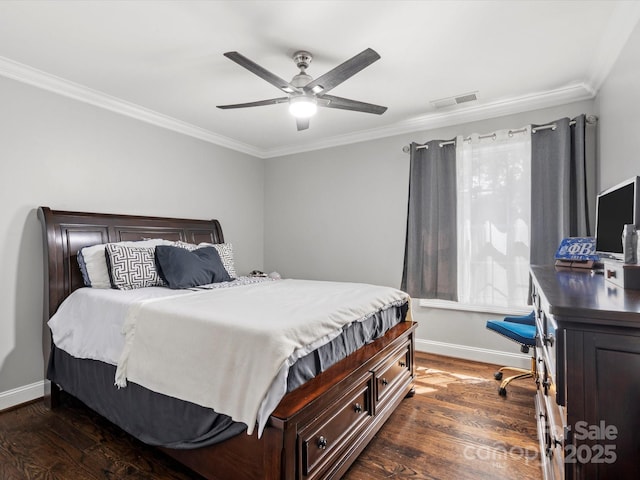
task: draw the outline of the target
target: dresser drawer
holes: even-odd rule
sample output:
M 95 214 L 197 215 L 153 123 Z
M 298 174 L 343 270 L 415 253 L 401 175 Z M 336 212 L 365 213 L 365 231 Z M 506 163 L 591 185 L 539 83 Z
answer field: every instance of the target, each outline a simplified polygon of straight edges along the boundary
M 544 353 L 548 360 L 548 365 L 549 375 L 551 376 L 554 383 L 557 381 L 557 345 L 558 341 L 557 324 L 552 315 L 543 314 L 544 329 L 542 333 L 542 342 L 544 346 Z
M 545 399 L 543 393 L 539 390 L 535 398 L 535 404 L 540 452 L 540 458 L 543 475 L 544 480 L 564 479 L 564 443 L 558 440 L 554 423 L 554 412 L 550 410 L 550 405 Z
M 640 265 L 634 264 L 625 264 L 619 261 L 607 260 L 604 263 L 604 277 L 607 282 L 623 289 L 627 289 L 640 290 Z
M 541 466 L 543 474 L 543 480 L 550 480 L 556 478 L 551 471 L 551 464 L 549 456 L 547 455 L 550 443 L 548 431 L 547 414 L 545 405 L 540 390 L 534 397 L 537 429 L 538 441 L 539 442 Z
M 305 479 L 315 478 L 323 474 L 326 466 L 350 444 L 350 440 L 360 432 L 367 424 L 368 419 L 373 415 L 372 397 L 373 381 L 372 376 L 368 376 L 360 383 L 339 398 L 310 423 L 301 429 L 298 436 L 298 447 L 302 470 Z
M 411 355 L 410 344 L 406 343 L 397 349 L 380 365 L 375 368 L 376 395 L 377 405 L 380 406 L 388 395 L 392 392 L 398 384 L 403 384 L 411 375 L 412 370 L 411 365 Z
M 558 404 L 565 405 L 565 376 L 564 363 L 565 341 L 565 331 L 559 328 L 553 315 L 549 314 L 542 310 L 538 310 L 536 317 L 536 356 L 538 360 L 537 367 L 539 369 L 543 367 L 542 363 L 544 362 L 544 367 L 547 375 L 556 388 L 556 400 Z

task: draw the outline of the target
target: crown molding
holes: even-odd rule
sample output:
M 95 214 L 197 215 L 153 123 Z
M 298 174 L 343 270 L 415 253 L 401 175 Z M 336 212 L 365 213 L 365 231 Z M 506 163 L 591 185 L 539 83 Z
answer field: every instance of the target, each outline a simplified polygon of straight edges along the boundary
M 264 152 L 254 146 L 243 143 L 171 117 L 93 89 L 14 61 L 4 57 L 0 57 L 0 75 L 89 104 L 151 124 L 227 148 L 261 158 Z
M 587 83 L 578 83 L 552 90 L 480 104 L 457 106 L 405 120 L 388 126 L 347 134 L 330 137 L 317 142 L 286 146 L 270 149 L 261 149 L 255 146 L 243 143 L 154 111 L 33 68 L 0 56 L 0 75 L 83 102 L 211 143 L 259 158 L 265 159 L 317 150 L 421 131 L 534 110 L 594 98 L 597 90 Z
M 264 158 L 270 158 L 356 143 L 369 141 L 386 137 L 427 130 L 492 118 L 534 110 L 551 107 L 594 98 L 597 92 L 590 86 L 584 83 L 578 83 L 556 89 L 522 96 L 509 98 L 489 103 L 452 107 L 446 111 L 439 111 L 405 120 L 389 126 L 348 134 L 336 136 L 317 142 L 301 145 L 293 145 L 264 151 Z

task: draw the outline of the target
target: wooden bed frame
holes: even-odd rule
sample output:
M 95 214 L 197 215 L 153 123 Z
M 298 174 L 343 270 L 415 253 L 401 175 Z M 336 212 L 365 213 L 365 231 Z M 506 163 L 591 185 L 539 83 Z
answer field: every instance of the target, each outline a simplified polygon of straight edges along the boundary
M 285 396 L 271 416 L 261 438 L 241 434 L 221 443 L 207 447 L 189 450 L 161 449 L 166 453 L 208 479 L 226 479 L 231 478 L 297 480 L 340 478 L 403 399 L 413 394 L 415 322 L 403 322 L 389 330 L 382 338 L 368 344 Z M 58 211 L 40 206 L 38 213 L 44 236 L 44 307 L 43 351 L 46 364 L 51 350 L 51 335 L 46 323 L 66 297 L 84 284 L 77 262 L 77 253 L 80 248 L 95 244 L 147 238 L 161 238 L 197 243 L 203 242 L 224 243 L 222 228 L 217 220 L 196 220 Z M 46 381 L 45 403 L 53 409 L 59 402 L 59 388 Z

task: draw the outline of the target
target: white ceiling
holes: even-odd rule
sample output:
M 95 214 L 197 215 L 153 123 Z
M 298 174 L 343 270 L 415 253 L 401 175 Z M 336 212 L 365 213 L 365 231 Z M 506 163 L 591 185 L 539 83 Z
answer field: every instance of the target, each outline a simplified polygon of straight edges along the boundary
M 495 116 L 593 97 L 640 17 L 640 1 L 542 1 L 149 1 L 5 1 L 0 2 L 0 74 L 263 158 Z M 238 51 L 280 77 L 289 79 L 298 72 L 290 56 L 297 50 L 307 50 L 315 56 L 307 72 L 315 78 L 370 46 L 379 53 L 382 58 L 334 89 L 331 94 L 389 107 L 382 116 L 334 109 L 320 109 L 309 130 L 298 132 L 285 104 L 223 111 L 215 105 L 253 101 L 283 96 L 279 90 L 223 56 L 226 51 Z M 430 101 L 478 90 L 478 101 L 436 111 Z

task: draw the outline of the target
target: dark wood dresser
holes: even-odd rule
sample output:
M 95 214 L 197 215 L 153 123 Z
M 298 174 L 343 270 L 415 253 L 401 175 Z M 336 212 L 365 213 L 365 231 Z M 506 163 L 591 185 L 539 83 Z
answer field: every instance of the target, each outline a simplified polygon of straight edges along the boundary
M 544 479 L 612 479 L 619 480 L 640 478 L 640 290 L 626 290 L 604 280 L 603 275 L 577 271 L 558 271 L 552 266 L 531 266 L 532 298 L 536 314 L 537 332 L 536 360 L 538 389 L 535 400 Z

